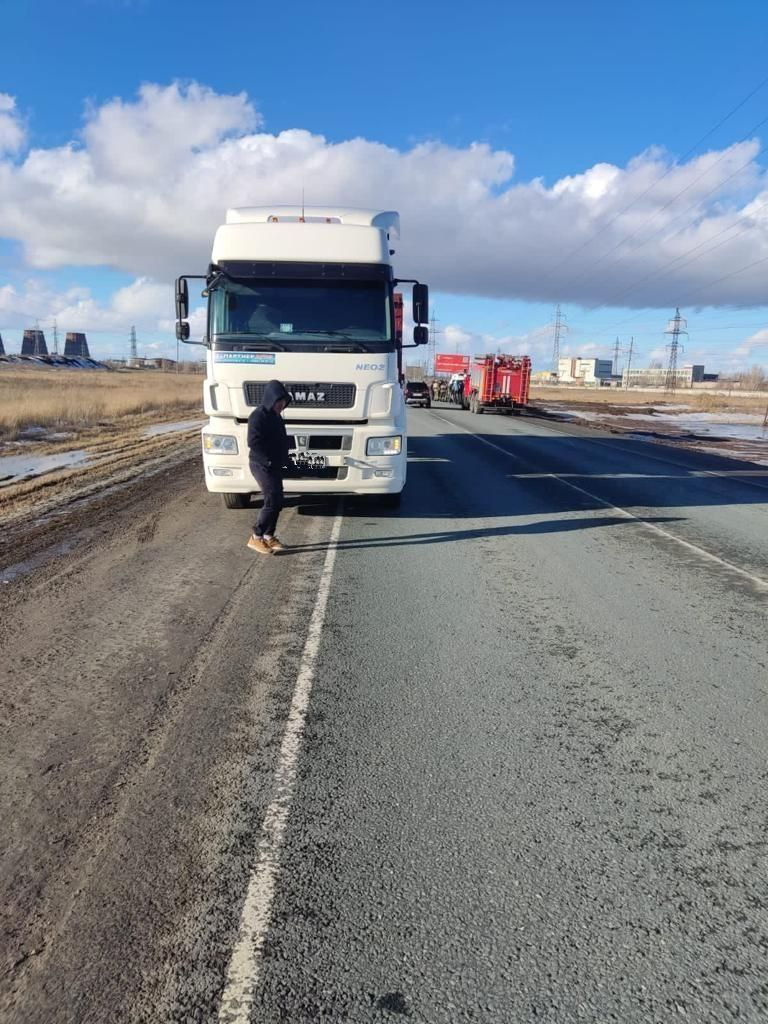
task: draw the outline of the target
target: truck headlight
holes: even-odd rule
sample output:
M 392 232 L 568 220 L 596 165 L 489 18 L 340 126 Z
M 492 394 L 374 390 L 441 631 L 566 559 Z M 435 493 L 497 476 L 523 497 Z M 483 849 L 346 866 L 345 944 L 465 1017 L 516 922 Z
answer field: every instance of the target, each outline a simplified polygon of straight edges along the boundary
M 402 450 L 402 437 L 401 435 L 386 437 L 372 437 L 367 440 L 366 447 L 366 454 L 369 456 L 391 456 L 400 454 Z
M 238 448 L 237 437 L 230 435 L 224 435 L 205 433 L 203 436 L 203 445 L 204 451 L 210 454 L 221 454 L 234 455 L 238 454 Z

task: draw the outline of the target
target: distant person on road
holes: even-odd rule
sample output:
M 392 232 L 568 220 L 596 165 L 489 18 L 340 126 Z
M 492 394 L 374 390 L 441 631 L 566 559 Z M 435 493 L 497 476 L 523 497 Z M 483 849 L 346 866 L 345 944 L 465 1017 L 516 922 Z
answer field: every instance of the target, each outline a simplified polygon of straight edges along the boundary
M 292 398 L 280 381 L 272 380 L 267 385 L 260 406 L 249 415 L 247 434 L 250 470 L 263 494 L 263 504 L 247 545 L 252 550 L 261 554 L 275 554 L 285 549 L 278 539 L 275 533 L 279 515 L 284 503 L 283 474 L 288 462 L 289 443 L 284 422 L 281 414 Z

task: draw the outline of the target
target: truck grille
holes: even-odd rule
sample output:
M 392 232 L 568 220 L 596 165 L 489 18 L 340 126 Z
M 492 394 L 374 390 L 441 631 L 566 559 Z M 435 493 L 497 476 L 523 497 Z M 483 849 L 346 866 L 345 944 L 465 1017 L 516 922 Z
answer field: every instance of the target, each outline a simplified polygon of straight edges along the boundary
M 345 409 L 354 407 L 356 397 L 356 388 L 355 384 L 335 383 L 284 382 L 284 386 L 292 397 L 292 408 L 318 408 Z M 245 403 L 254 408 L 260 405 L 268 382 L 245 382 L 244 387 Z
M 289 434 L 288 438 L 290 449 L 304 448 L 315 451 L 351 449 L 351 436 L 337 435 L 310 435 L 306 434 L 298 435 Z M 301 443 L 297 440 L 297 436 Z

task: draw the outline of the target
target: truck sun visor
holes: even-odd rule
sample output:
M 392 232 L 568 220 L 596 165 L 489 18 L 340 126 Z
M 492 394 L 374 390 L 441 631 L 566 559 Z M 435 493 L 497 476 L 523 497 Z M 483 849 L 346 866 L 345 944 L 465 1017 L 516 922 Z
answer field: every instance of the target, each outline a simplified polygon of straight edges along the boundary
M 385 264 L 290 262 L 253 261 L 221 261 L 217 264 L 218 268 L 231 278 L 275 278 L 289 279 L 372 280 L 389 281 L 392 277 L 392 267 Z

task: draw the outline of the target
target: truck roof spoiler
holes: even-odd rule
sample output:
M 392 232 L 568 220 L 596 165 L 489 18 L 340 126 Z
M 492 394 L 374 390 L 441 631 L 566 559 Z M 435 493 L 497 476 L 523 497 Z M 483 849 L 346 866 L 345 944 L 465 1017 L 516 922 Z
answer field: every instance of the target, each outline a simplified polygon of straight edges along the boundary
M 309 207 L 282 205 L 273 206 L 229 208 L 226 213 L 226 224 L 286 222 L 334 223 L 378 228 L 400 236 L 399 213 L 395 211 L 383 211 L 338 207 Z

